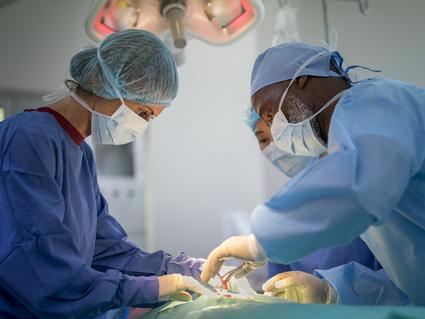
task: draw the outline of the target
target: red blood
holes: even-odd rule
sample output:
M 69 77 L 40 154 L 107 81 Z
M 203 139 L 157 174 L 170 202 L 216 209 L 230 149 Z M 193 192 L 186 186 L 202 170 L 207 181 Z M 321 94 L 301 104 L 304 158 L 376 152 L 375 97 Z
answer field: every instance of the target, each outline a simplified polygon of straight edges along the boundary
M 225 280 L 219 275 L 217 276 L 220 278 L 221 284 L 223 289 L 228 290 L 228 282 Z

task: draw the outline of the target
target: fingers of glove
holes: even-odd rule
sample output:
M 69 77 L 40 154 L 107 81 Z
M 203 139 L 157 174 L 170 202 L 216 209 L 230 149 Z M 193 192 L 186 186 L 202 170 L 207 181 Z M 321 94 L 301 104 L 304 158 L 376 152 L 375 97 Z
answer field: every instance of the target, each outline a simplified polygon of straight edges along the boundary
M 158 277 L 159 289 L 159 297 L 161 298 L 169 296 L 175 292 L 179 290 L 179 284 L 181 280 L 180 277 L 183 277 L 179 274 L 172 274 L 168 275 L 160 276 Z
M 170 299 L 174 301 L 191 301 L 192 299 L 192 298 L 191 294 L 185 291 L 179 291 L 171 295 Z
M 221 254 L 219 249 L 217 248 L 211 252 L 206 261 L 203 267 L 203 269 L 200 277 L 203 282 L 207 282 L 219 272 L 224 262 L 226 257 Z
M 266 288 L 268 292 L 272 294 L 272 296 L 281 298 L 286 300 L 292 302 L 300 303 L 302 299 L 302 289 L 300 290 L 302 286 L 295 280 L 296 274 L 293 272 L 286 272 L 277 275 L 271 278 L 267 283 L 267 287 L 263 286 L 263 290 Z
M 270 292 L 276 288 L 275 285 L 276 282 L 281 280 L 287 276 L 288 276 L 286 272 L 284 273 L 280 273 L 274 276 L 265 282 L 262 287 L 263 291 L 268 292 Z
M 208 280 L 216 275 L 220 269 L 222 264 L 224 260 L 231 257 L 246 261 L 252 261 L 252 257 L 249 249 L 249 236 L 233 236 L 224 241 L 223 243 L 212 251 L 208 257 L 201 275 L 201 280 L 204 282 L 208 282 Z
M 298 303 L 302 303 L 302 297 L 300 291 L 299 291 L 297 286 L 291 286 L 291 287 L 284 289 L 276 289 L 276 290 L 273 294 L 274 297 L 278 297 L 286 300 L 292 302 Z
M 295 284 L 302 285 L 308 287 L 312 287 L 312 288 L 317 285 L 321 285 L 322 280 L 311 274 L 299 271 L 289 271 L 291 272 L 286 272 L 283 277 L 279 279 L 279 282 L 275 281 L 275 287 L 278 288 L 285 288 L 291 286 Z
M 326 282 L 312 275 L 300 272 L 289 272 L 288 275 L 280 280 L 275 282 L 275 288 L 274 295 L 278 295 L 288 300 L 301 303 L 325 303 L 328 298 L 328 286 Z
M 297 282 L 294 277 L 289 276 L 285 278 L 283 278 L 277 282 L 276 280 L 274 287 L 277 289 L 284 289 L 289 288 L 293 286 L 302 283 Z
M 204 286 L 195 279 L 191 277 L 181 276 L 182 280 L 179 286 L 179 290 L 189 290 L 196 293 L 204 295 L 213 295 L 214 293 L 210 290 Z

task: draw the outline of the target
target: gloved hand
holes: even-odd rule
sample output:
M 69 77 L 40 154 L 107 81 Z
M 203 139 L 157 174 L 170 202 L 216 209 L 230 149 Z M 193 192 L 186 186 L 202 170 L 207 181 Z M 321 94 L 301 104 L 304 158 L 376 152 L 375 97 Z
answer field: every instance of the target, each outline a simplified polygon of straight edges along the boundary
M 201 269 L 200 269 L 205 262 L 205 259 L 188 257 L 187 255 L 182 252 L 175 258 L 171 260 L 167 263 L 167 274 L 171 274 L 178 273 L 184 276 L 189 276 L 194 278 L 200 280 Z
M 184 291 L 187 290 L 200 294 L 211 295 L 215 295 L 212 291 L 202 285 L 195 279 L 191 277 L 183 276 L 179 274 L 172 274 L 170 275 L 158 276 L 159 288 L 159 300 L 167 300 L 171 298 L 181 300 L 191 299 L 191 295 Z
M 218 273 L 226 259 L 230 257 L 236 258 L 248 263 L 248 266 L 244 268 L 243 272 L 235 274 L 236 279 L 247 275 L 254 270 L 262 266 L 266 263 L 266 256 L 261 246 L 253 234 L 250 235 L 230 237 L 210 253 L 204 265 L 201 275 L 201 279 L 203 282 L 207 282 Z
M 338 295 L 335 289 L 325 280 L 320 279 L 308 273 L 296 271 L 287 272 L 278 274 L 271 278 L 265 283 L 264 283 L 262 288 L 265 292 L 265 294 L 282 298 L 294 302 L 303 304 L 312 303 L 333 304 L 338 303 Z

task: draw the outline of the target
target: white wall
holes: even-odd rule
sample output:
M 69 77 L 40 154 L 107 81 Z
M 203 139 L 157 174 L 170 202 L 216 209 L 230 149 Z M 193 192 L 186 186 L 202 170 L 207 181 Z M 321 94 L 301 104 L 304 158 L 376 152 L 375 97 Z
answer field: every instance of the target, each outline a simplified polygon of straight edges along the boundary
M 190 42 L 187 54 L 187 62 L 180 70 L 181 90 L 176 102 L 155 125 L 152 143 L 155 187 L 156 227 L 156 247 L 169 247 L 173 252 L 182 249 L 191 254 L 205 256 L 221 239 L 221 214 L 228 209 L 241 209 L 249 211 L 262 199 L 262 188 L 259 162 L 261 155 L 258 151 L 252 134 L 242 120 L 244 108 L 249 104 L 249 87 L 250 69 L 255 57 L 255 38 L 252 34 L 232 45 L 224 48 L 211 47 L 197 41 Z M 177 235 L 170 241 L 169 233 Z
M 356 3 L 348 1 L 328 0 L 329 18 L 329 25 L 338 31 L 338 49 L 342 54 L 347 64 L 361 64 L 372 67 L 376 67 L 382 70 L 380 76 L 393 78 L 414 83 L 425 87 L 425 78 L 423 74 L 425 63 L 423 59 L 423 53 L 425 49 L 425 0 L 369 0 L 370 11 L 368 15 L 361 15 Z M 325 39 L 321 1 L 303 0 L 289 0 L 292 6 L 299 8 L 298 15 L 299 30 L 302 41 L 318 45 Z M 275 16 L 278 6 L 277 1 L 268 1 L 263 1 L 269 16 L 264 22 L 258 34 L 258 44 L 259 50 L 263 50 L 269 46 Z
M 88 42 L 83 25 L 89 2 L 85 0 L 75 0 L 71 1 L 61 0 L 18 0 L 13 4 L 0 10 L 0 89 L 40 91 L 45 91 L 53 88 L 60 84 L 67 74 L 70 57 Z

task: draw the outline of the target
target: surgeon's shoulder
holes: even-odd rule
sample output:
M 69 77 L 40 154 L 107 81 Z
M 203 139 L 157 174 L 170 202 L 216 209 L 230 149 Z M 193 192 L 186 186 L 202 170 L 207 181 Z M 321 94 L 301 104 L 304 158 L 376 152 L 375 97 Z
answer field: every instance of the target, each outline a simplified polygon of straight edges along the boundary
M 59 125 L 56 120 L 51 114 L 44 112 L 22 112 L 16 116 L 17 125 L 16 126 L 17 131 L 24 135 L 36 140 L 41 139 L 45 141 L 57 141 L 61 136 L 61 130 Z
M 425 90 L 414 85 L 395 80 L 387 79 L 381 79 L 372 79 L 363 81 L 353 85 L 349 90 L 342 100 L 345 104 L 358 102 L 372 104 L 376 106 L 381 105 L 381 102 L 385 102 L 387 109 L 390 105 L 399 106 L 405 106 L 404 100 L 405 101 L 411 97 L 418 97 L 417 101 L 414 99 L 410 101 L 414 103 L 422 100 L 425 96 Z
M 38 156 L 33 158 L 33 161 L 40 157 L 41 153 L 45 157 L 54 156 L 58 151 L 61 146 L 60 138 L 61 140 L 60 132 L 54 118 L 47 113 L 35 112 L 22 112 L 4 121 L 1 136 L 2 136 L 3 152 L 8 152 L 10 156 L 18 157 L 24 155 L 29 158 L 33 154 L 37 154 Z

